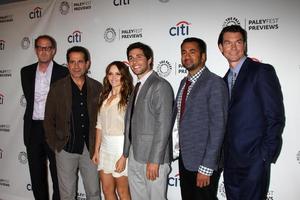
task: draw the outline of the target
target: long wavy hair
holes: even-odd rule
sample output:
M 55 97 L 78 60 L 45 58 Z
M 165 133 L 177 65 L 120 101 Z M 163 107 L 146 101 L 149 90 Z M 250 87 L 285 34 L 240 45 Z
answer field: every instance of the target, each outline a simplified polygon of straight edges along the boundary
M 108 97 L 108 96 L 112 89 L 112 87 L 108 79 L 108 75 L 111 67 L 115 65 L 118 69 L 121 75 L 121 88 L 120 92 L 121 96 L 118 106 L 119 109 L 125 109 L 129 97 L 132 92 L 134 86 L 133 85 L 133 79 L 130 73 L 129 69 L 127 65 L 120 61 L 114 61 L 108 65 L 106 69 L 106 74 L 103 80 L 103 88 L 102 92 L 100 96 L 98 111 L 99 112 L 101 107 L 103 103 Z

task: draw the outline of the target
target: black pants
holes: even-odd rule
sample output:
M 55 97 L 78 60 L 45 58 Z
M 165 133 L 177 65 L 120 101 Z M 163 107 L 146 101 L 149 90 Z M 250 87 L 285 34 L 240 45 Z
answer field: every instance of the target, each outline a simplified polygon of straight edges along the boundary
M 60 200 L 58 182 L 57 177 L 55 156 L 54 152 L 50 149 L 47 143 L 46 143 L 44 135 L 43 122 L 38 120 L 39 121 L 33 121 L 31 131 L 30 143 L 27 147 L 27 153 L 30 173 L 32 188 L 34 196 L 36 200 L 49 200 L 48 177 L 47 159 L 49 160 L 51 177 L 53 185 L 53 193 L 52 200 Z
M 196 182 L 197 174 L 199 172 L 190 171 L 184 168 L 183 162 L 181 156 L 179 158 L 179 165 L 180 183 L 182 200 L 218 200 L 217 196 L 218 184 L 221 172 L 222 171 L 214 171 L 213 174 L 210 179 L 210 185 L 207 186 L 202 188 L 196 186 Z

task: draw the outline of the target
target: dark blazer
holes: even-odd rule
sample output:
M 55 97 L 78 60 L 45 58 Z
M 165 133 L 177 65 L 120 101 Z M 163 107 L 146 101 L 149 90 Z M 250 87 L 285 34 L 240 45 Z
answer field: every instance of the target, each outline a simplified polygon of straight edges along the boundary
M 141 88 L 138 96 L 137 97 L 131 124 L 132 139 L 130 143 L 129 136 L 130 120 L 131 108 L 133 104 L 133 96 L 130 97 L 125 117 L 125 136 L 123 154 L 125 157 L 129 157 L 129 149 L 132 144 L 133 154 L 136 161 L 143 163 L 155 163 L 162 164 L 171 162 L 171 143 L 170 139 L 171 135 L 170 129 L 171 125 L 172 110 L 174 99 L 173 89 L 169 83 L 164 78 L 159 77 L 157 73 L 153 71 Z
M 240 70 L 234 86 L 232 90 L 232 95 L 229 105 L 227 131 L 225 139 L 225 163 L 230 164 L 232 160 L 240 166 L 246 165 L 258 159 L 264 160 L 268 162 L 275 162 L 280 152 L 282 143 L 282 137 L 281 137 L 285 123 L 285 118 L 283 101 L 283 97 L 280 84 L 274 69 L 271 65 L 256 62 L 247 57 Z M 224 78 L 224 79 L 227 84 L 228 71 Z
M 48 144 L 53 151 L 61 151 L 68 141 L 70 133 L 71 127 L 71 122 L 72 102 L 72 98 L 71 77 L 67 76 L 53 84 L 50 89 L 47 99 L 46 103 L 44 124 L 46 140 Z M 95 130 L 97 117 L 99 96 L 102 89 L 102 84 L 92 78 L 86 77 L 87 95 L 87 106 L 89 118 L 89 142 L 88 146 L 91 158 L 94 154 L 95 136 Z
M 31 135 L 31 127 L 33 111 L 34 103 L 35 80 L 36 76 L 36 71 L 38 64 L 39 63 L 34 63 L 34 64 L 27 66 L 23 67 L 21 70 L 21 82 L 23 91 L 26 101 L 26 108 L 25 113 L 23 118 L 24 122 L 23 127 L 23 132 L 24 136 L 23 137 L 25 146 L 27 146 L 29 143 Z M 51 84 L 60 79 L 64 77 L 68 74 L 68 70 L 67 68 L 60 65 L 53 61 L 53 68 L 51 78 Z
M 227 116 L 228 100 L 228 92 L 225 84 L 222 78 L 209 71 L 206 67 L 201 75 L 195 83 L 187 99 L 184 113 L 182 114 L 182 118 L 178 130 L 179 134 L 180 150 L 184 166 L 188 171 L 198 171 L 199 165 L 215 170 L 217 170 L 219 166 L 220 156 L 220 152 L 225 132 Z M 177 93 L 176 102 L 178 101 L 178 96 L 187 78 L 184 78 L 181 82 Z M 177 105 L 175 105 L 173 115 L 173 123 L 175 122 L 177 111 Z

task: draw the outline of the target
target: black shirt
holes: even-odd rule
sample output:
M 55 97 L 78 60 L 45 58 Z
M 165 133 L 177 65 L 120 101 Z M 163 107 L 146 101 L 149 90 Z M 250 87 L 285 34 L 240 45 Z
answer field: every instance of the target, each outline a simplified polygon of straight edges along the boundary
M 71 77 L 72 97 L 72 109 L 70 118 L 71 124 L 70 136 L 68 141 L 64 148 L 64 150 L 70 153 L 73 153 L 82 154 L 84 146 L 84 142 L 86 145 L 88 149 L 89 145 L 89 121 L 87 105 L 87 92 L 86 81 L 83 85 L 81 91 L 75 83 Z

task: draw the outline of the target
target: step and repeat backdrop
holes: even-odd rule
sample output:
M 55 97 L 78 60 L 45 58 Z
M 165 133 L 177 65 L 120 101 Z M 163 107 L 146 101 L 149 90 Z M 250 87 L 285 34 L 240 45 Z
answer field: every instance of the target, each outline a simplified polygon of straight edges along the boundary
M 300 121 L 300 58 L 300 29 L 299 25 L 300 17 L 300 0 L 262 0 L 245 1 L 231 0 L 223 1 L 213 0 L 209 1 L 195 0 L 69 0 L 56 0 L 28 1 L 0 6 L 0 200 L 33 200 L 26 151 L 23 141 L 23 115 L 26 104 L 21 88 L 20 77 L 20 69 L 25 66 L 37 61 L 34 51 L 34 39 L 40 34 L 49 34 L 57 40 L 58 47 L 55 59 L 58 63 L 66 64 L 66 50 L 75 45 L 80 45 L 88 48 L 91 54 L 92 64 L 88 75 L 102 82 L 106 66 L 114 60 L 120 60 L 126 62 L 126 49 L 129 44 L 138 41 L 143 42 L 151 46 L 154 52 L 154 70 L 171 83 L 176 94 L 181 79 L 187 74 L 180 61 L 180 44 L 184 38 L 193 36 L 201 38 L 206 41 L 208 48 L 208 56 L 207 65 L 210 70 L 223 77 L 228 68 L 227 62 L 218 50 L 217 41 L 219 33 L 224 26 L 238 23 L 248 31 L 248 55 L 262 62 L 269 63 L 275 67 L 283 90 L 286 113 L 286 125 L 283 135 L 283 146 L 281 154 L 276 164 L 272 166 L 272 172 L 268 200 L 300 200 L 300 141 L 299 137 Z M 177 162 L 173 162 L 168 182 L 168 200 L 180 200 L 180 179 Z M 218 197 L 222 200 L 226 200 L 223 179 L 219 182 Z M 81 179 L 79 178 L 78 199 L 86 199 Z

